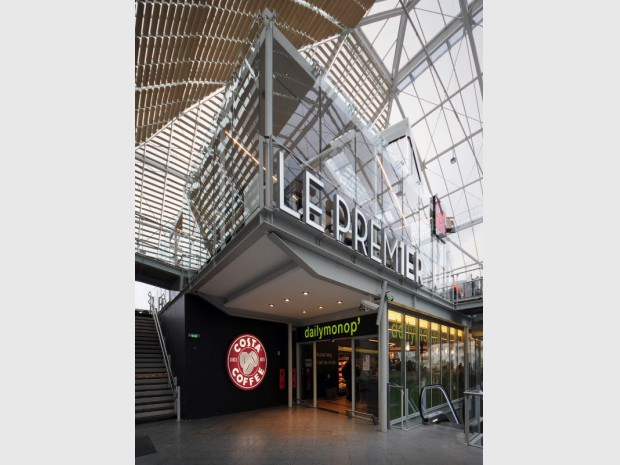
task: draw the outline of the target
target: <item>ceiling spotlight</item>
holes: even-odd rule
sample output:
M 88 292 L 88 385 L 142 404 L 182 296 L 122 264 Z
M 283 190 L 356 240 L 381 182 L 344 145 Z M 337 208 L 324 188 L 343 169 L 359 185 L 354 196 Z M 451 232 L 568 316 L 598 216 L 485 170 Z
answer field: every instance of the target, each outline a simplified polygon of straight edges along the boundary
M 320 306 L 317 308 L 322 309 L 323 309 L 323 306 Z
M 456 160 L 456 156 L 454 156 L 450 159 L 450 163 L 452 164 L 456 163 L 457 159 Z
M 337 304 L 342 304 L 342 302 L 343 301 L 339 300 L 338 299 Z
M 302 314 L 306 314 L 308 312 L 306 310 L 302 310 Z
M 289 298 L 285 298 L 284 301 L 286 302 L 290 302 L 290 299 Z
M 305 296 L 309 295 L 309 292 L 308 291 L 304 291 L 301 293 Z
M 275 304 L 271 303 L 270 302 L 269 307 L 274 307 L 274 305 Z

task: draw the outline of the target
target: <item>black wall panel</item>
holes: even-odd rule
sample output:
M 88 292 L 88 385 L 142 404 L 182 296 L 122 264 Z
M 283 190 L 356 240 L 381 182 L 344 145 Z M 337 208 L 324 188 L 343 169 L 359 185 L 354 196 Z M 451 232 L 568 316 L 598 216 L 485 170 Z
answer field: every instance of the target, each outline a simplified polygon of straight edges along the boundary
M 185 338 L 185 370 L 181 385 L 182 414 L 183 418 L 191 419 L 287 404 L 287 390 L 279 388 L 279 370 L 287 368 L 287 326 L 283 324 L 229 316 L 209 304 L 198 296 L 185 295 L 185 333 L 200 333 L 200 338 Z M 262 382 L 255 390 L 243 391 L 237 388 L 230 379 L 226 369 L 226 355 L 231 342 L 238 336 L 245 333 L 254 334 L 264 345 L 268 358 L 266 375 Z

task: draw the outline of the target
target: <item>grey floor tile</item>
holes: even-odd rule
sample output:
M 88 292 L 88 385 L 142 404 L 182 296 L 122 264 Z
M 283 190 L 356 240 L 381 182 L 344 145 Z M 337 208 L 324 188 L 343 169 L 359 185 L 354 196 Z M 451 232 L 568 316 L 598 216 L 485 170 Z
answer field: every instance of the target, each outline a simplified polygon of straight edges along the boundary
M 136 437 L 149 435 L 158 453 L 135 458 L 136 465 L 177 465 L 181 464 L 222 465 L 284 465 L 288 464 L 303 465 L 380 465 L 413 463 L 428 465 L 482 465 L 482 449 L 463 445 L 463 432 L 439 426 L 418 427 L 408 431 L 393 429 L 386 433 L 381 433 L 378 427 L 369 422 L 350 420 L 345 416 L 302 407 L 279 407 L 203 419 L 177 422 L 173 420 L 149 424 L 136 425 Z

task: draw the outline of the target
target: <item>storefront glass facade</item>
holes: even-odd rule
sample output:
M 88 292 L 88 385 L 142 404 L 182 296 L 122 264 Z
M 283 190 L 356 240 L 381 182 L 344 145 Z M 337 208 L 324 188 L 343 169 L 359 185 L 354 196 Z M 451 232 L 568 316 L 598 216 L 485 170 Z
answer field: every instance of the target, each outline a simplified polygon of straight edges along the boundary
M 389 327 L 389 381 L 391 385 L 390 394 L 390 417 L 392 421 L 399 420 L 404 413 L 410 417 L 419 413 L 420 393 L 424 386 L 432 384 L 441 384 L 449 394 L 453 402 L 462 398 L 465 385 L 465 359 L 464 328 L 436 322 L 420 317 L 389 309 L 388 315 Z M 438 390 L 426 391 L 426 408 L 432 408 L 445 404 L 445 400 Z M 406 405 L 401 404 L 401 391 L 407 394 L 404 400 Z M 480 363 L 473 361 L 474 357 L 470 357 L 471 363 Z M 476 344 L 472 338 L 471 344 Z

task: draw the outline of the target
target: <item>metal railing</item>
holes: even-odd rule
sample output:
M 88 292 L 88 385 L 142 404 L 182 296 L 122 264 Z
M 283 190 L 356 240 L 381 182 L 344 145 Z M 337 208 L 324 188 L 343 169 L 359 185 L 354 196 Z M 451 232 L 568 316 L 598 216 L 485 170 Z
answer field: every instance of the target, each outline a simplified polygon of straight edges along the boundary
M 153 317 L 161 349 L 163 354 L 164 362 L 168 377 L 168 383 L 172 390 L 175 409 L 178 418 L 180 414 L 179 389 L 177 385 L 176 379 L 173 375 L 171 366 L 170 357 L 167 351 L 164 337 L 159 320 L 158 314 L 165 304 L 165 296 L 159 296 L 158 301 L 158 306 L 155 305 L 155 298 L 149 291 L 149 301 L 150 311 Z
M 433 384 L 425 386 L 422 390 L 421 389 L 419 402 L 420 406 L 420 414 L 424 423 L 428 423 L 430 419 L 426 412 L 426 392 L 434 389 L 438 390 L 442 393 L 451 412 L 454 418 L 456 424 L 460 424 L 459 420 L 452 403 L 448 394 L 444 387 L 440 384 Z
M 414 412 L 416 410 L 414 405 L 411 401 L 408 394 L 408 389 L 402 386 L 395 383 L 388 383 L 388 399 L 392 400 L 391 399 L 391 390 L 396 389 L 400 391 L 400 403 L 401 407 L 400 428 L 406 431 L 412 429 L 415 425 L 407 427 L 403 426 L 408 419 L 409 415 L 409 406 L 410 404 Z M 388 425 L 392 422 L 388 417 Z M 387 405 L 391 405 L 389 401 Z M 407 399 L 407 402 L 404 400 Z M 390 409 L 387 410 L 390 412 Z
M 441 297 L 454 303 L 459 303 L 479 300 L 483 298 L 483 278 L 479 277 L 472 280 L 464 281 L 458 281 L 448 286 L 437 289 L 433 289 L 433 292 Z
M 483 419 L 482 414 L 482 407 L 483 391 L 480 389 L 465 391 L 464 394 L 464 424 L 465 442 L 466 444 L 482 448 L 482 438 L 483 440 L 482 423 Z M 473 396 L 475 400 L 474 409 L 474 418 L 470 419 L 471 400 Z M 470 439 L 470 430 L 473 425 L 474 430 Z
M 201 237 L 178 232 L 173 226 L 161 224 L 155 219 L 143 214 L 135 213 L 136 227 L 135 253 L 166 263 L 175 267 L 191 270 L 199 270 L 210 256 Z

